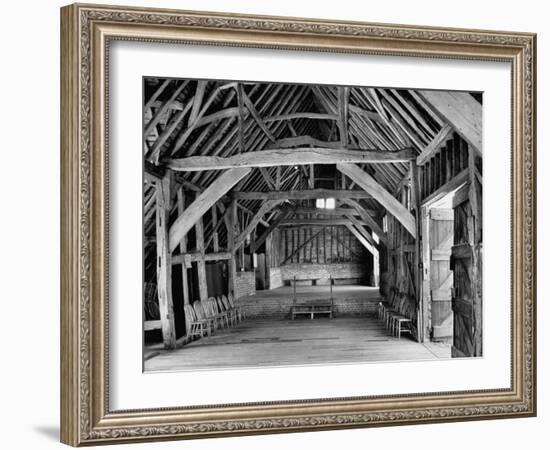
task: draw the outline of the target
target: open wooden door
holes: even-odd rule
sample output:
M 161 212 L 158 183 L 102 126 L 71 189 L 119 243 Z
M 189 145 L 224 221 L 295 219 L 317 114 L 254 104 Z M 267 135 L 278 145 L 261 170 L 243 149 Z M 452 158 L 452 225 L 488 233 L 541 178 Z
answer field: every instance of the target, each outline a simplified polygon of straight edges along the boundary
M 450 266 L 450 259 L 453 242 L 454 214 L 452 209 L 433 208 L 429 209 L 429 233 L 430 265 L 429 269 L 431 313 L 431 335 L 433 340 L 451 342 L 453 337 L 453 318 L 451 290 L 453 286 L 453 272 Z
M 457 197 L 454 203 L 455 220 L 454 243 L 452 250 L 452 262 L 455 274 L 453 293 L 454 327 L 454 337 L 452 351 L 452 357 L 470 357 L 482 355 L 482 319 L 481 296 L 482 250 L 480 230 L 475 223 L 476 219 L 470 199 L 464 195 Z

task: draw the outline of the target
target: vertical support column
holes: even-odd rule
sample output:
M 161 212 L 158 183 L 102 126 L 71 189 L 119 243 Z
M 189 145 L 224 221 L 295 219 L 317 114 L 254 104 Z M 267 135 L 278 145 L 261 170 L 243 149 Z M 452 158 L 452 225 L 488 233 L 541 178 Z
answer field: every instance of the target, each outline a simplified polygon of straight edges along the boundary
M 420 195 L 419 172 L 415 159 L 410 162 L 411 198 L 411 203 L 416 221 L 416 235 L 414 259 L 414 269 L 415 291 L 417 306 L 417 339 L 420 343 L 425 341 L 424 312 L 424 301 L 422 291 L 422 275 L 420 271 L 421 254 L 422 248 L 421 243 L 423 238 L 422 233 L 422 221 L 420 215 Z
M 229 218 L 228 222 L 229 226 L 227 232 L 228 251 L 232 254 L 228 262 L 228 292 L 233 294 L 235 298 L 237 297 L 236 286 L 236 257 L 234 248 L 236 235 L 235 228 L 237 225 L 237 200 L 233 200 L 230 205 Z
M 468 219 L 468 229 L 469 241 L 472 251 L 471 279 L 473 299 L 473 356 L 482 356 L 482 284 L 481 275 L 482 237 L 481 197 L 478 193 L 478 183 L 476 173 L 475 156 L 475 149 L 469 144 L 468 150 L 469 188 L 469 199 L 472 217 Z
M 214 253 L 220 252 L 219 251 L 219 244 L 217 228 L 218 219 L 217 214 L 217 209 L 216 204 L 214 204 L 211 209 L 212 219 L 212 224 L 214 232 L 212 240 L 213 244 L 213 249 Z
M 430 280 L 431 276 L 430 271 L 430 228 L 429 223 L 430 219 L 429 214 L 429 209 L 421 206 L 420 215 L 421 219 L 422 251 L 422 298 L 423 332 L 423 342 L 428 341 L 431 325 L 431 303 Z
M 184 305 L 189 305 L 189 291 L 188 286 L 187 267 L 185 263 L 186 262 L 182 262 L 182 285 L 183 299 Z M 177 193 L 177 203 L 178 215 L 182 215 L 185 208 L 185 194 L 182 186 Z M 181 254 L 185 254 L 187 251 L 187 237 L 188 236 L 184 235 L 180 242 L 180 250 Z
M 244 230 L 246 222 L 245 219 L 244 215 L 244 211 L 241 211 L 241 217 L 240 221 L 237 214 L 237 218 L 235 232 L 235 238 L 240 235 L 241 230 Z M 244 245 L 243 245 L 238 248 L 239 257 L 239 269 L 240 271 L 244 271 L 245 266 L 244 255 Z
M 206 278 L 205 259 L 204 236 L 203 221 L 202 216 L 195 225 L 196 243 L 196 247 L 197 252 L 201 255 L 199 260 L 197 262 L 198 279 L 200 300 L 202 301 L 207 300 L 208 296 L 207 282 Z
M 380 279 L 380 256 L 379 251 L 376 246 L 372 246 L 373 250 L 373 286 L 375 287 L 379 287 Z
M 169 248 L 169 226 L 171 178 L 170 170 L 165 177 L 156 183 L 156 231 L 157 253 L 157 275 L 158 297 L 161 323 L 164 347 L 168 349 L 174 349 L 176 344 L 175 325 L 172 292 L 171 254 Z
M 271 289 L 271 269 L 272 265 L 273 245 L 272 238 L 273 234 L 270 234 L 265 241 L 265 280 L 264 289 Z

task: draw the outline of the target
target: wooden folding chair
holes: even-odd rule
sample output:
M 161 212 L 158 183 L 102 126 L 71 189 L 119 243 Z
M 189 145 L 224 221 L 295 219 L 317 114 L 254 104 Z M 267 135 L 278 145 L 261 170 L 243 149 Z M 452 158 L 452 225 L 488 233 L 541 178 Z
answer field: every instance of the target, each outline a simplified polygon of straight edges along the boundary
M 186 327 L 186 340 L 191 339 L 196 336 L 200 337 L 207 336 L 211 335 L 209 323 L 207 320 L 202 320 L 198 318 L 193 307 L 190 305 L 184 305 L 184 311 Z
M 225 313 L 228 320 L 228 324 L 232 326 L 236 324 L 237 322 L 237 316 L 236 311 L 233 310 L 224 303 L 221 296 L 218 296 L 216 299 L 218 306 L 218 310 L 221 312 Z
M 407 333 L 412 334 L 412 324 L 411 313 L 410 308 L 405 308 L 404 314 L 397 314 L 392 317 L 391 329 L 390 330 L 391 334 L 398 337 L 399 340 L 402 334 L 403 333 Z
M 230 311 L 233 316 L 234 320 L 234 323 L 239 323 L 242 319 L 242 317 L 238 310 L 232 306 L 228 299 L 228 297 L 224 295 L 223 294 L 221 298 L 226 310 L 226 311 Z
M 216 325 L 214 317 L 212 317 L 205 311 L 204 306 L 200 300 L 198 300 L 193 303 L 193 308 L 196 314 L 197 319 L 207 321 L 210 332 L 209 335 L 213 333 Z
M 216 298 L 214 297 L 209 297 L 204 306 L 206 307 L 208 311 L 210 316 L 214 317 L 217 326 L 219 323 L 219 328 L 224 328 L 229 325 L 228 313 L 219 311 Z
M 236 310 L 239 318 L 239 321 L 242 321 L 245 317 L 244 307 L 237 305 L 236 306 L 233 294 L 230 292 L 227 297 L 229 302 L 229 303 L 234 310 Z

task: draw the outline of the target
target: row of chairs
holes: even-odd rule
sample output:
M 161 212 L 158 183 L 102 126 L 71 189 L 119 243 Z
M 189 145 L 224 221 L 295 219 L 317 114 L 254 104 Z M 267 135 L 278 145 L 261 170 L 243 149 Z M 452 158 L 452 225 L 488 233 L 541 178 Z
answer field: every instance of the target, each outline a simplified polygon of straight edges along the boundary
M 186 325 L 186 341 L 192 340 L 195 337 L 210 337 L 218 328 L 225 328 L 236 325 L 244 319 L 244 312 L 241 306 L 236 305 L 232 293 L 226 296 L 211 297 L 203 301 L 197 300 L 191 305 L 185 305 L 184 309 Z
M 393 294 L 393 302 L 379 302 L 378 307 L 378 318 L 384 322 L 388 331 L 392 336 L 396 336 L 399 340 L 402 334 L 412 334 L 412 312 L 408 301 L 406 295 Z

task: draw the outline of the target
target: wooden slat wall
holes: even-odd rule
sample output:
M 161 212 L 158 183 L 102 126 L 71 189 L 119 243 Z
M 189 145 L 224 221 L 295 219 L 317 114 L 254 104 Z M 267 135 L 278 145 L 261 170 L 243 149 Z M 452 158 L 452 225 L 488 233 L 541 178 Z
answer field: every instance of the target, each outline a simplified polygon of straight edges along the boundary
M 449 138 L 432 157 L 426 163 L 419 167 L 419 172 L 420 192 L 421 200 L 425 199 L 431 194 L 461 172 L 468 167 L 468 144 L 456 133 L 452 133 Z
M 272 267 L 276 267 L 283 263 L 305 263 L 322 264 L 355 262 L 359 263 L 363 262 L 367 256 L 364 248 L 345 226 L 339 226 L 325 227 L 313 226 L 311 227 L 282 227 L 275 232 L 272 248 L 279 253 L 273 255 Z M 301 246 L 300 250 L 294 251 Z

